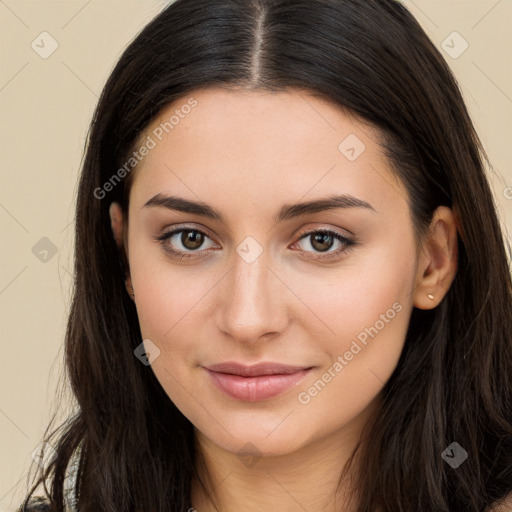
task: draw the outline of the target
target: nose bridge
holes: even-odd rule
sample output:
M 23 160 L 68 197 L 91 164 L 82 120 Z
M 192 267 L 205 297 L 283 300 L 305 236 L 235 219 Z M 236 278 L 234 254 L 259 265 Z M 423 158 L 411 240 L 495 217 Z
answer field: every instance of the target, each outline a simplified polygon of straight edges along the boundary
M 268 256 L 268 252 L 258 248 L 253 240 L 246 240 L 237 246 L 237 251 L 234 255 L 233 267 L 229 277 L 225 282 L 226 287 L 218 323 L 219 328 L 236 339 L 249 341 L 255 340 L 265 333 L 274 332 L 279 329 L 278 322 L 279 286 L 283 286 L 279 280 L 274 276 Z
M 237 250 L 237 255 L 235 258 L 233 274 L 233 289 L 236 295 L 238 295 L 240 300 L 245 301 L 256 302 L 261 304 L 267 299 L 268 285 L 268 276 L 270 272 L 268 265 L 268 259 L 266 254 L 261 254 L 253 260 L 246 260 Z

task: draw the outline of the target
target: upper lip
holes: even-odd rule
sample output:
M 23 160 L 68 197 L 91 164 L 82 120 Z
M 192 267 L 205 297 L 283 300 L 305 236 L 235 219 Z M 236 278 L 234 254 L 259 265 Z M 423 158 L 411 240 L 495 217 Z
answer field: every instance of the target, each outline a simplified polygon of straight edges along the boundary
M 304 370 L 311 368 L 306 366 L 294 366 L 273 362 L 262 362 L 252 365 L 246 365 L 233 361 L 224 362 L 222 363 L 214 364 L 204 367 L 211 371 L 248 377 L 257 376 L 283 374 L 289 374 Z

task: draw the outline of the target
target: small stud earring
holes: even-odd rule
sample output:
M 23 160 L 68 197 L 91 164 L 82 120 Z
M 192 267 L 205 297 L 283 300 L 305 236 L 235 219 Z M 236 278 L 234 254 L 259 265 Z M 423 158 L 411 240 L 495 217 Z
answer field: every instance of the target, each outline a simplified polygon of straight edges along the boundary
M 434 295 L 430 294 L 427 294 L 427 297 L 431 300 L 433 301 L 435 299 Z

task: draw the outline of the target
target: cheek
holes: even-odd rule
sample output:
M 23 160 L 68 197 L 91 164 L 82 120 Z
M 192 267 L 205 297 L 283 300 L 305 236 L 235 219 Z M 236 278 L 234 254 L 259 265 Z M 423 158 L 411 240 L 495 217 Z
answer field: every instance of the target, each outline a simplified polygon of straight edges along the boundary
M 326 348 L 330 354 L 338 353 L 350 349 L 351 341 L 358 339 L 362 344 L 378 335 L 383 340 L 388 338 L 400 345 L 404 338 L 412 307 L 412 296 L 411 292 L 415 277 L 414 252 L 405 242 L 398 251 L 392 244 L 373 248 L 368 248 L 350 257 L 338 267 L 326 268 L 317 268 L 308 272 L 298 272 L 288 275 L 289 282 L 295 281 L 297 295 L 304 301 L 303 314 L 294 313 L 296 319 L 303 322 L 304 329 L 308 331 L 316 330 L 318 339 L 331 339 Z
M 205 300 L 210 287 L 204 279 L 194 278 L 194 274 L 180 271 L 168 263 L 152 262 L 147 258 L 140 261 L 140 265 L 134 265 L 132 271 L 132 280 L 135 291 L 137 311 L 142 338 L 151 340 L 160 350 L 159 356 L 151 363 L 151 369 L 171 400 L 178 405 L 184 415 L 192 419 L 197 413 L 190 398 L 196 387 L 196 369 L 191 373 L 192 369 L 197 362 L 197 354 L 201 349 L 201 340 L 205 338 L 199 331 L 204 323 L 199 317 L 204 306 L 201 300 Z
M 143 335 L 152 335 L 162 340 L 171 336 L 175 329 L 179 329 L 180 321 L 186 321 L 186 317 L 191 315 L 201 298 L 201 284 L 191 279 L 185 279 L 182 274 L 164 269 L 140 267 L 138 271 L 132 274 L 132 280 L 136 295 L 137 312 Z
M 137 313 L 141 331 L 142 339 L 149 339 L 156 344 L 160 351 L 159 357 L 151 364 L 152 370 L 171 398 L 179 400 L 184 386 L 188 389 L 193 388 L 199 367 L 199 355 L 206 350 L 204 341 L 211 337 L 211 303 L 215 287 L 221 276 L 206 268 L 199 270 L 200 265 L 179 265 L 170 261 L 165 254 L 159 254 L 159 250 L 149 249 L 141 244 L 140 248 L 135 246 L 130 247 L 130 265 L 132 280 L 135 292 Z
M 154 339 L 161 350 L 169 353 L 172 349 L 173 356 L 192 352 L 204 337 L 198 332 L 204 325 L 205 308 L 209 293 L 214 285 L 204 273 L 202 279 L 191 272 L 182 272 L 165 265 L 160 269 L 154 266 L 150 268 L 139 267 L 140 272 L 132 277 L 133 285 L 136 292 L 136 298 L 137 312 L 141 329 L 141 333 L 144 338 Z
M 411 287 L 414 281 L 414 263 L 413 254 L 404 243 L 400 252 L 390 246 L 367 252 L 356 260 L 334 271 L 330 279 L 322 281 L 319 273 L 310 275 L 301 282 L 302 289 L 298 294 L 307 297 L 307 306 L 317 315 L 304 316 L 302 327 L 315 337 L 318 350 L 324 351 L 327 362 L 325 368 L 321 368 L 312 386 L 300 389 L 303 393 L 301 403 L 312 405 L 312 410 L 321 403 L 342 402 L 344 411 L 333 409 L 333 422 L 338 415 L 351 411 L 350 416 L 365 407 L 376 396 L 395 369 L 403 349 L 412 309 Z

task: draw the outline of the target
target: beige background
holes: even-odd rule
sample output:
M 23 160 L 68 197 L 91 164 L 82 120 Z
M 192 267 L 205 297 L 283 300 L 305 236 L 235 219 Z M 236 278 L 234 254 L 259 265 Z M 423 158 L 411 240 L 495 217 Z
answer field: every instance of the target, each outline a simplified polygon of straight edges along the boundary
M 62 370 L 63 342 L 70 297 L 73 233 L 74 197 L 85 138 L 92 112 L 107 76 L 126 45 L 168 2 L 154 1 L 33 1 L 0 0 L 1 67 L 0 72 L 0 152 L 1 174 L 0 203 L 1 254 L 0 265 L 0 293 L 2 348 L 0 363 L 0 512 L 13 511 L 23 496 L 32 453 L 38 446 L 51 413 L 59 411 L 59 419 L 69 411 L 69 395 L 62 410 L 57 409 L 56 388 Z M 503 228 L 512 233 L 512 2 L 508 0 L 405 0 L 407 4 L 454 70 L 477 128 L 494 166 L 489 172 Z M 30 46 L 45 30 L 58 42 L 58 49 L 45 60 Z M 442 48 L 446 39 L 453 52 L 463 49 L 464 40 L 450 34 L 457 31 L 470 46 L 455 59 Z

